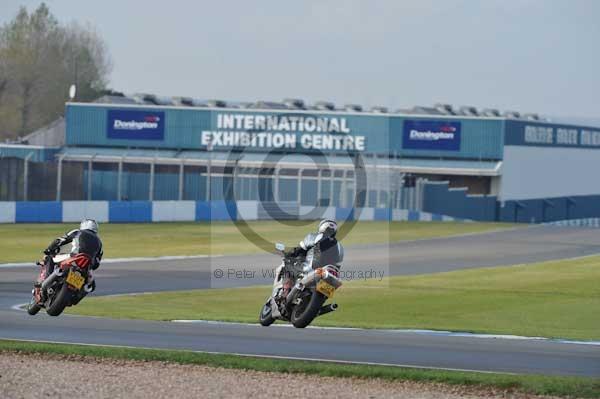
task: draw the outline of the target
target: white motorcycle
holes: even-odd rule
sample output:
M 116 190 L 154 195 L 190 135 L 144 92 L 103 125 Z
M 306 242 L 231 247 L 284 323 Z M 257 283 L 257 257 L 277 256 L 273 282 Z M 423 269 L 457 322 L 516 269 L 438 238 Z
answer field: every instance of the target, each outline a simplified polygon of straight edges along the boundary
M 283 261 L 275 271 L 275 276 L 272 293 L 262 308 L 259 317 L 260 324 L 267 327 L 277 320 L 290 321 L 295 328 L 303 328 L 307 326 L 317 317 L 336 310 L 338 306 L 334 303 L 323 305 L 327 300 L 332 298 L 335 292 L 343 283 L 339 278 L 339 266 L 341 262 L 341 254 L 338 262 L 314 269 L 311 266 L 312 262 L 308 262 L 288 257 L 284 252 L 285 246 L 279 242 L 275 246 L 277 251 L 283 255 Z M 315 244 L 321 240 L 322 235 L 318 234 L 315 240 Z M 290 286 L 293 282 L 293 287 L 286 289 L 286 284 Z

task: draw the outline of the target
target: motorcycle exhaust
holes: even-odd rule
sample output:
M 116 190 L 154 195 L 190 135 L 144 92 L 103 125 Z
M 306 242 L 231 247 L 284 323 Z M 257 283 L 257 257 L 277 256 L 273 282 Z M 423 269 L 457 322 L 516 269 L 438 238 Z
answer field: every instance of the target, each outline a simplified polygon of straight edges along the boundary
M 93 283 L 95 280 L 93 276 L 92 275 L 90 281 L 86 284 L 84 285 L 84 289 L 87 295 L 93 291 Z
M 43 281 L 41 285 L 41 289 L 42 291 L 46 291 L 49 286 L 58 278 L 63 276 L 64 273 L 63 270 L 58 267 L 57 267 L 50 276 L 49 276 Z
M 334 311 L 337 310 L 338 306 L 335 302 L 331 304 L 320 307 L 318 315 L 320 316 Z

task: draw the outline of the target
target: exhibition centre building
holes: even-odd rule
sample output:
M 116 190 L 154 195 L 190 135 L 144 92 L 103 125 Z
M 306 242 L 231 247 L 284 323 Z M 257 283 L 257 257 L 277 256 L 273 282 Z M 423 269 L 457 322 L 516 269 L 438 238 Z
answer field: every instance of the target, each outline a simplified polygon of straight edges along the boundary
M 0 201 L 109 201 L 222 201 L 243 204 L 251 200 L 259 204 L 256 212 L 283 218 L 301 214 L 301 208 L 385 209 L 388 215 L 403 209 L 468 219 L 536 222 L 600 216 L 600 180 L 592 174 L 600 167 L 600 128 L 550 123 L 534 115 L 523 115 L 464 107 L 456 111 L 451 106 L 422 107 L 391 113 L 381 107 L 365 110 L 355 105 L 338 108 L 328 102 L 308 106 L 298 99 L 275 103 L 234 104 L 221 101 L 202 102 L 185 98 L 161 99 L 154 96 L 123 97 L 111 95 L 92 103 L 66 103 L 65 118 L 28 136 L 24 143 L 0 145 L 0 163 L 11 172 L 3 174 Z

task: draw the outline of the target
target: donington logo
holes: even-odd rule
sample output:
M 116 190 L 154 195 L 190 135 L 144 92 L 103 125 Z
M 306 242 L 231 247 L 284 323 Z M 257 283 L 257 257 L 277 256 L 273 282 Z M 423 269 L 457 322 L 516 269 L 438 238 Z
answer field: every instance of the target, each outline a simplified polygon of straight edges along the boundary
M 107 137 L 111 139 L 146 140 L 164 140 L 165 118 L 165 114 L 161 111 L 150 111 L 130 110 L 116 109 L 107 111 Z
M 418 150 L 432 150 L 455 151 L 460 151 L 461 133 L 461 123 L 458 121 L 447 121 L 425 120 L 405 120 L 403 134 L 403 148 Z
M 114 120 L 113 128 L 116 130 L 132 130 L 153 129 L 157 129 L 161 117 L 155 116 L 145 116 L 143 121 L 130 120 L 128 121 L 117 119 Z
M 425 140 L 429 141 L 450 140 L 454 140 L 455 136 L 456 127 L 450 126 L 440 126 L 439 130 L 435 131 L 430 130 L 422 131 L 414 129 L 410 129 L 410 136 L 409 136 L 411 140 Z

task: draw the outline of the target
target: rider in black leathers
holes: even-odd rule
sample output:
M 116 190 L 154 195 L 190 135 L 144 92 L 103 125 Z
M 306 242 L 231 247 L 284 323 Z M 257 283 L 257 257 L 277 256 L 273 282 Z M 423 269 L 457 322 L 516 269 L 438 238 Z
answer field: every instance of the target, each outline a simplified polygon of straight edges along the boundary
M 43 252 L 49 259 L 45 262 L 46 266 L 46 276 L 48 276 L 53 272 L 55 264 L 50 258 L 59 253 L 60 247 L 68 244 L 72 244 L 70 255 L 84 254 L 90 257 L 91 262 L 90 269 L 94 270 L 98 269 L 103 255 L 102 243 L 98 235 L 98 225 L 96 221 L 91 219 L 86 219 L 81 222 L 79 229 L 73 230 L 54 240 L 50 244 Z M 95 282 L 92 281 L 92 287 L 95 288 Z M 87 281 L 92 279 L 90 273 Z
M 303 270 L 306 271 L 329 265 L 340 267 L 343 260 L 344 252 L 342 245 L 336 238 L 337 228 L 337 223 L 329 219 L 325 219 L 320 222 L 316 233 L 310 233 L 298 244 L 300 245 L 289 252 L 285 253 L 286 259 L 300 259 L 303 263 Z M 285 297 L 294 283 L 293 276 L 293 272 L 286 270 L 287 276 L 282 294 Z

